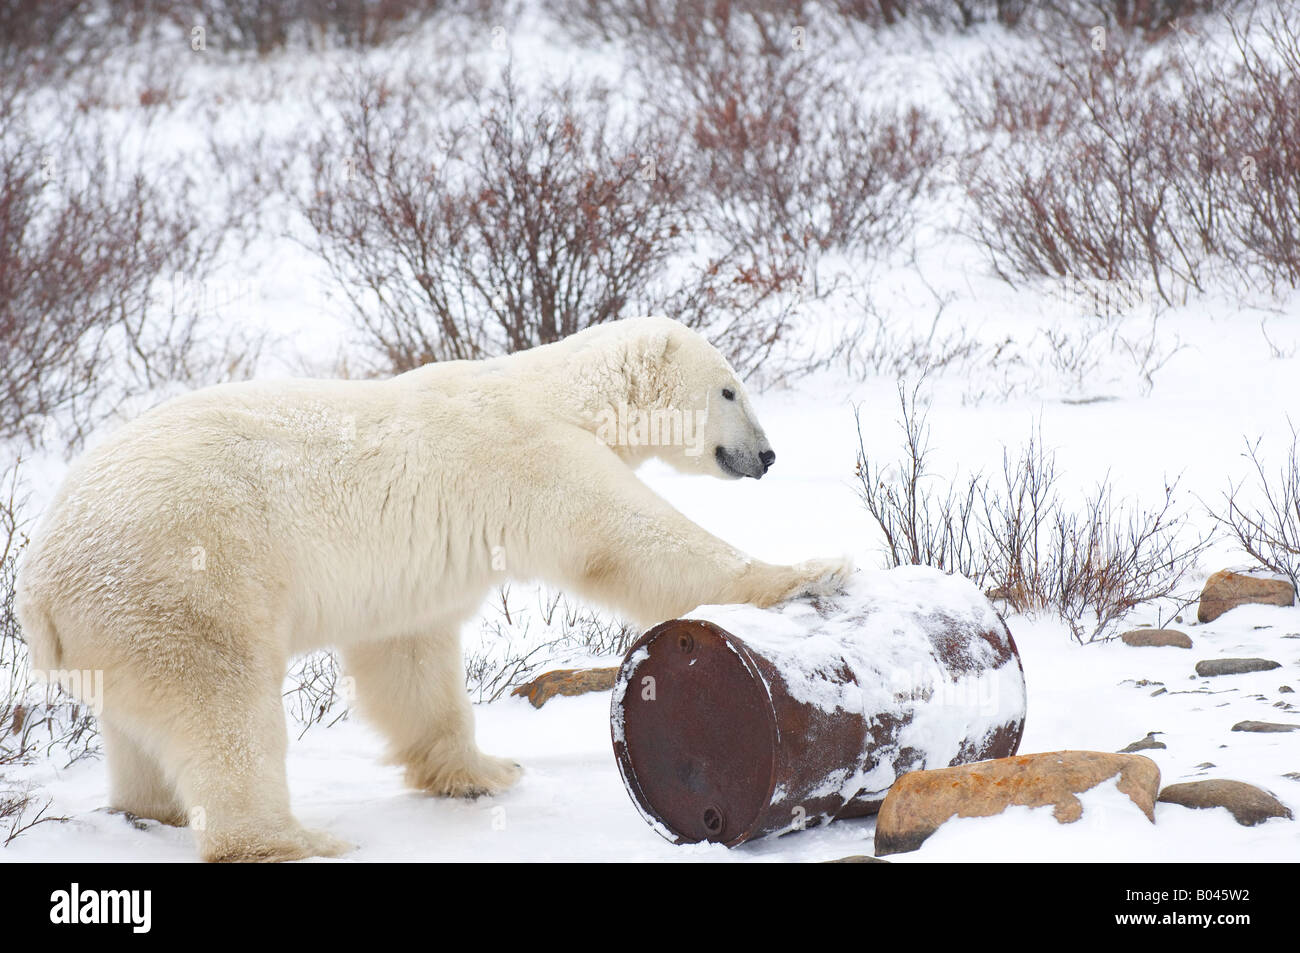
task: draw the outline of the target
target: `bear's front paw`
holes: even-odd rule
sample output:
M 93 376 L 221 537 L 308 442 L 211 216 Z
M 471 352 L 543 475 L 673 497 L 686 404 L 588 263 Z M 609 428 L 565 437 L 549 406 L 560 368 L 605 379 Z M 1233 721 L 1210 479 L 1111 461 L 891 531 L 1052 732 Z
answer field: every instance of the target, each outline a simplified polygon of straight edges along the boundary
M 777 587 L 766 597 L 755 602 L 763 609 L 803 596 L 830 596 L 845 589 L 848 579 L 855 570 L 852 560 L 847 557 L 829 559 L 809 560 L 786 568 Z
M 423 766 L 417 770 L 413 767 L 408 768 L 407 779 L 412 786 L 437 796 L 471 798 L 499 794 L 514 785 L 522 774 L 522 767 L 510 759 L 478 754 L 467 762 Z
M 794 568 L 803 578 L 793 591 L 789 594 L 789 598 L 805 595 L 818 596 L 828 596 L 844 591 L 850 576 L 856 571 L 852 560 L 847 557 L 812 560 L 797 564 Z

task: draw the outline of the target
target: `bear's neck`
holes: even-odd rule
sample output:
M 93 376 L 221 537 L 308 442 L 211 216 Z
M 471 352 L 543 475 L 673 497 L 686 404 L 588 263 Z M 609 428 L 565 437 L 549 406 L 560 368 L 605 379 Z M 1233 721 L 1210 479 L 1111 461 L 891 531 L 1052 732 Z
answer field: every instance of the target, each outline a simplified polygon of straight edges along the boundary
M 614 415 L 631 411 L 649 412 L 657 409 L 683 407 L 688 403 L 687 387 L 678 368 L 663 361 L 661 354 L 654 354 L 640 342 L 634 340 L 614 350 L 598 347 L 575 349 L 553 346 L 520 353 L 517 357 L 530 356 L 528 373 L 536 373 L 554 402 L 556 415 L 595 434 Z

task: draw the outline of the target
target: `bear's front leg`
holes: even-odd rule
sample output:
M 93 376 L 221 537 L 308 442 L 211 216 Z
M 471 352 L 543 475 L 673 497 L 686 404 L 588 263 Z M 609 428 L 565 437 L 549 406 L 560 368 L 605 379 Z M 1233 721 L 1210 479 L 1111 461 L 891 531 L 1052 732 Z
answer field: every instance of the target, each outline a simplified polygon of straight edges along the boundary
M 742 601 L 764 608 L 801 596 L 831 595 L 843 588 L 848 578 L 856 569 L 848 557 L 810 560 L 788 566 L 765 564 L 752 559 L 742 575 L 741 585 L 748 588 L 748 597 Z
M 791 565 L 775 565 L 753 559 L 692 522 L 624 469 L 587 474 L 588 488 L 583 494 L 566 495 L 560 500 L 561 524 L 551 537 L 552 548 L 529 553 L 538 574 L 554 584 L 611 607 L 644 627 L 683 615 L 701 605 L 746 603 L 765 608 L 801 595 L 829 594 L 842 588 L 854 569 L 848 557 L 812 560 Z
M 500 793 L 516 783 L 523 769 L 510 759 L 489 756 L 478 749 L 475 739 L 473 713 L 465 690 L 462 653 L 457 629 L 450 626 L 446 632 L 357 644 L 344 649 L 347 671 L 356 678 L 360 711 L 382 731 L 389 741 L 388 761 L 405 767 L 405 781 L 412 787 L 438 796 L 471 797 Z

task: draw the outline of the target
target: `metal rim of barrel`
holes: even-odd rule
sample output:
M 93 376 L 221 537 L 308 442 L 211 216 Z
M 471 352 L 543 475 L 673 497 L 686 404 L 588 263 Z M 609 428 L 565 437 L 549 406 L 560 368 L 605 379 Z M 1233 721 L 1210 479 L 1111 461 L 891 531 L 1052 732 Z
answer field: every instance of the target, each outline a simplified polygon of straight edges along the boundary
M 655 831 L 676 845 L 706 842 L 733 848 L 753 838 L 764 817 L 763 810 L 757 810 L 741 827 L 739 833 L 725 840 L 708 837 L 694 837 L 679 830 L 653 808 L 640 782 L 626 737 L 627 708 L 624 704 L 625 694 L 632 686 L 636 670 L 647 659 L 650 645 L 661 637 L 679 638 L 699 634 L 723 642 L 741 664 L 750 683 L 762 691 L 762 708 L 769 737 L 769 764 L 761 804 L 769 804 L 778 785 L 776 754 L 779 741 L 779 727 L 768 682 L 752 657 L 749 647 L 738 637 L 714 623 L 693 619 L 673 619 L 659 624 L 646 631 L 628 650 L 619 671 L 611 697 L 611 734 L 616 762 L 625 787 L 638 811 Z M 638 658 L 641 649 L 648 654 Z

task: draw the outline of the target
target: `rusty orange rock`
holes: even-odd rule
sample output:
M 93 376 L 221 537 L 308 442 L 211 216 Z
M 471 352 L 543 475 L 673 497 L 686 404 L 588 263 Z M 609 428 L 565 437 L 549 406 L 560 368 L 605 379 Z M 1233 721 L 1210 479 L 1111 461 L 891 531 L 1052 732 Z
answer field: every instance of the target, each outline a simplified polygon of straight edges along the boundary
M 1201 595 L 1198 610 L 1198 620 L 1203 623 L 1212 621 L 1232 609 L 1244 604 L 1260 604 L 1282 606 L 1291 606 L 1295 600 L 1295 589 L 1288 581 L 1248 575 L 1224 570 L 1215 573 L 1208 579 Z
M 1160 771 L 1152 760 L 1138 755 L 1083 751 L 1064 751 L 1024 755 L 934 770 L 914 771 L 897 780 L 882 804 L 876 824 L 875 855 L 916 850 L 938 828 L 953 817 L 981 817 L 997 815 L 1010 806 L 1053 806 L 1053 815 L 1060 823 L 1070 823 L 1082 817 L 1083 807 L 1076 795 L 1118 777 L 1118 787 L 1154 823 L 1154 805 L 1159 789 Z
M 619 668 L 566 669 L 550 671 L 514 689 L 511 695 L 526 697 L 535 708 L 540 708 L 555 695 L 574 696 L 592 692 L 612 690 Z

